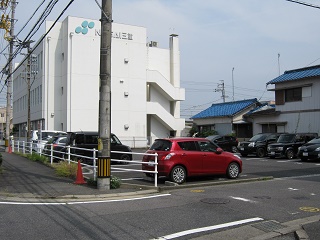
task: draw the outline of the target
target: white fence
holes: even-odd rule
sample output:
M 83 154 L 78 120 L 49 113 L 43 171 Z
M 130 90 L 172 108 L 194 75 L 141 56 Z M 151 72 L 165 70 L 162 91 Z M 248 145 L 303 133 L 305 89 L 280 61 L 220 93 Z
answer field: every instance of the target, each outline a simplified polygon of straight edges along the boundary
M 62 161 L 66 161 L 70 164 L 71 162 L 76 163 L 81 159 L 81 165 L 93 169 L 93 179 L 97 181 L 97 171 L 98 149 L 88 149 L 66 146 L 66 151 L 59 151 L 53 150 L 53 144 L 47 144 L 50 146 L 50 150 L 45 151 L 39 147 L 40 145 L 36 143 L 31 142 L 19 141 L 12 141 L 12 152 L 16 151 L 25 154 L 37 153 L 37 154 L 48 157 L 52 165 L 55 160 Z M 150 154 L 144 153 L 130 152 L 131 156 L 145 155 L 154 156 L 154 162 L 146 162 L 131 160 L 127 160 L 111 159 L 111 162 L 118 162 L 126 164 L 133 163 L 139 164 L 143 164 L 154 165 L 155 169 L 152 171 L 133 169 L 121 167 L 111 167 L 111 173 L 113 169 L 114 170 L 120 170 L 126 172 L 141 172 L 147 174 L 154 174 L 154 186 L 157 187 L 158 173 L 158 154 Z M 79 155 L 72 153 L 73 148 L 75 150 L 81 150 L 87 152 L 87 156 L 83 155 Z M 127 152 L 111 151 L 111 153 L 129 153 Z M 86 162 L 92 162 L 92 165 Z

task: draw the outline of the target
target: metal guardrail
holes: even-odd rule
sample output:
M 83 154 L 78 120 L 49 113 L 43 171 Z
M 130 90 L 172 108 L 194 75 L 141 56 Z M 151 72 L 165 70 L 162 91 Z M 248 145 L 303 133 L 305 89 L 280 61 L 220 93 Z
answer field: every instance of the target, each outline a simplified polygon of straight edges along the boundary
M 55 158 L 59 161 L 66 161 L 70 164 L 72 162 L 77 164 L 79 159 L 86 160 L 81 162 L 81 165 L 93 169 L 93 176 L 94 180 L 97 180 L 97 167 L 98 169 L 97 162 L 98 158 L 97 157 L 98 149 L 89 149 L 66 146 L 67 151 L 61 151 L 53 150 L 53 144 L 47 144 L 50 145 L 50 149 L 49 153 L 39 148 L 37 143 L 32 142 L 18 141 L 12 141 L 11 146 L 12 144 L 12 152 L 21 152 L 24 154 L 30 154 L 35 153 L 44 156 L 48 157 L 50 161 L 50 164 L 53 164 Z M 142 164 L 154 165 L 155 168 L 154 171 L 150 171 L 134 169 L 114 167 L 111 167 L 111 170 L 119 170 L 129 172 L 141 172 L 147 174 L 154 174 L 154 184 L 156 188 L 158 184 L 158 154 L 139 153 L 135 152 L 130 152 L 131 155 L 147 155 L 156 157 L 154 162 L 146 162 L 130 160 L 111 159 L 111 163 L 112 162 L 133 163 Z M 72 153 L 72 149 L 79 150 L 87 152 L 91 152 L 90 156 L 79 155 Z M 115 151 L 111 151 L 111 153 L 129 153 L 127 152 Z M 92 165 L 84 163 L 87 160 L 92 161 Z

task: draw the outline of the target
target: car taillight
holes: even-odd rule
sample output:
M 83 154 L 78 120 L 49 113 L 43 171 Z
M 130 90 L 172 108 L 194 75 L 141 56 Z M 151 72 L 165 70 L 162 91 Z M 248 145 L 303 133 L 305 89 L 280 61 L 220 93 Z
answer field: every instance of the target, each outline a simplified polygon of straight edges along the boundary
M 165 160 L 169 160 L 173 155 L 174 157 L 175 153 L 170 153 L 167 155 L 166 156 L 164 159 Z
M 58 146 L 58 144 L 53 144 L 53 148 L 54 147 Z

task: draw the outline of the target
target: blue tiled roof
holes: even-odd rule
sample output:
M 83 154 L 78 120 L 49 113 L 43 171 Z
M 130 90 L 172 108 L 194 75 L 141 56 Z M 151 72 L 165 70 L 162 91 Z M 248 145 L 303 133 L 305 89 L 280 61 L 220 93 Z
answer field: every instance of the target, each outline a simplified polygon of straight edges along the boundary
M 213 117 L 217 117 L 232 116 L 246 108 L 258 102 L 256 98 L 252 99 L 244 100 L 241 101 L 229 102 L 217 104 L 213 104 L 208 108 L 193 116 L 191 119 L 208 118 Z
M 316 66 L 309 67 L 298 69 L 287 71 L 284 72 L 284 74 L 268 82 L 267 85 L 269 84 L 273 84 L 282 82 L 295 80 L 312 77 L 320 76 L 320 65 L 316 65 Z

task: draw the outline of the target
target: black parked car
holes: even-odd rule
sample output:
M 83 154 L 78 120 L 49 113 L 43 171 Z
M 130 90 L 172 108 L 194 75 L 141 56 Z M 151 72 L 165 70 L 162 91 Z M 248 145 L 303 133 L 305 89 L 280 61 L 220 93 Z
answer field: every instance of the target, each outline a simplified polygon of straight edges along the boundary
M 70 152 L 73 156 L 73 158 L 79 159 L 83 162 L 90 164 L 94 163 L 92 160 L 93 154 L 92 149 L 98 149 L 98 140 L 99 136 L 98 132 L 86 131 L 82 131 L 78 132 L 68 132 L 68 136 L 66 145 L 71 147 Z M 115 134 L 111 133 L 110 145 L 111 151 L 111 155 L 111 159 L 128 160 L 132 160 L 132 151 L 130 147 L 122 144 L 121 142 Z M 113 151 L 123 152 L 121 153 L 116 153 L 112 152 Z M 67 151 L 67 149 L 64 150 Z
M 52 153 L 53 157 L 57 157 L 53 159 L 56 160 L 60 160 L 63 158 L 66 144 L 67 142 L 67 135 L 60 135 L 52 137 L 48 140 L 44 147 L 43 153 L 50 156 L 51 154 L 51 146 L 52 148 Z
M 238 141 L 235 137 L 227 135 L 223 136 L 219 135 L 213 135 L 206 137 L 206 138 L 215 143 L 221 148 L 225 151 L 234 152 L 234 153 L 237 152 Z
M 289 159 L 295 158 L 296 157 L 298 152 L 298 148 L 304 144 L 308 141 L 318 136 L 318 134 L 316 133 L 299 133 L 295 134 L 294 133 L 290 134 L 281 134 L 277 142 L 273 144 L 269 144 L 268 149 L 268 155 L 270 158 L 281 157 L 285 157 Z
M 313 139 L 300 147 L 299 146 L 298 152 L 298 156 L 302 161 L 313 160 L 320 160 L 320 139 L 319 137 Z
M 267 154 L 267 148 L 269 144 L 274 143 L 276 142 L 281 134 L 279 133 L 261 133 L 254 136 L 248 141 L 240 142 L 238 146 L 238 150 L 242 156 L 246 157 L 247 155 L 252 154 L 256 155 L 256 156 L 261 158 L 266 156 Z

